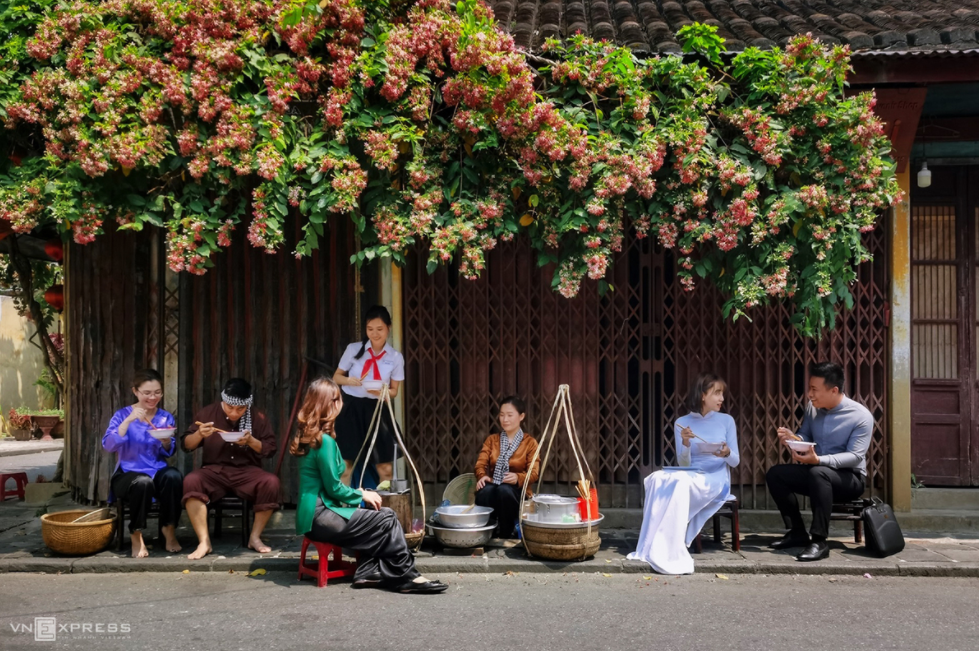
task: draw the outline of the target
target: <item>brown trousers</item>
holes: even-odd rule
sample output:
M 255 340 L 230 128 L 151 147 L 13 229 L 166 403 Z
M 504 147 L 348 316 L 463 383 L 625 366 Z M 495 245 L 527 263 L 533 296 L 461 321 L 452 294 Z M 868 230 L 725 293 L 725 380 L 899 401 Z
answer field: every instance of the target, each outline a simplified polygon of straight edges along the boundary
M 255 466 L 238 467 L 212 464 L 191 472 L 183 479 L 183 505 L 190 498 L 198 499 L 206 504 L 213 500 L 220 500 L 229 492 L 241 499 L 247 500 L 253 503 L 255 512 L 274 510 L 279 509 L 279 494 L 280 484 L 277 476 Z

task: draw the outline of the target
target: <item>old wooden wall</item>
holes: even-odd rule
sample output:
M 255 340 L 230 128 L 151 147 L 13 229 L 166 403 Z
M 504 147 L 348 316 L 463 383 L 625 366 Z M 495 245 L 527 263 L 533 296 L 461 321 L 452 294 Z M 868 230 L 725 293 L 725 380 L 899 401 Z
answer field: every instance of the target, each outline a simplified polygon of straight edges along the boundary
M 331 375 L 344 347 L 356 336 L 355 284 L 356 272 L 349 259 L 356 246 L 354 232 L 347 220 L 333 219 L 328 227 L 320 249 L 300 261 L 288 254 L 299 235 L 298 224 L 280 254 L 270 255 L 249 245 L 241 232 L 234 239 L 232 246 L 216 259 L 216 266 L 203 276 L 182 275 L 180 297 L 180 396 L 177 416 L 181 427 L 186 427 L 200 408 L 219 400 L 221 387 L 231 377 L 243 377 L 254 385 L 255 408 L 267 414 L 280 440 L 285 430 L 298 391 L 304 363 L 311 359 L 323 364 L 309 362 L 307 382 L 321 375 Z M 296 502 L 296 470 L 291 456 L 286 451 L 280 471 L 284 502 Z M 182 454 L 178 464 L 185 473 L 201 463 L 197 455 Z M 277 458 L 266 460 L 266 470 L 275 471 Z
M 159 294 L 154 280 L 159 277 L 162 256 L 153 253 L 160 240 L 152 233 L 115 232 L 110 225 L 109 233 L 86 246 L 70 244 L 67 257 L 67 328 L 69 445 L 66 451 L 66 466 L 76 497 L 91 501 L 103 501 L 108 494 L 109 480 L 115 465 L 115 455 L 102 451 L 101 438 L 114 411 L 133 403 L 130 384 L 134 370 L 146 367 L 159 367 Z
M 344 219 L 332 220 L 317 252 L 301 261 L 289 255 L 299 231 L 289 233 L 281 254 L 270 255 L 248 245 L 241 227 L 228 248 L 215 257 L 215 266 L 202 277 L 180 274 L 178 306 L 167 306 L 179 311 L 179 391 L 176 414 L 179 429 L 185 429 L 199 408 L 220 399 L 220 389 L 228 378 L 240 375 L 255 385 L 256 408 L 266 413 L 279 437 L 284 433 L 299 386 L 303 362 L 311 358 L 307 380 L 332 372 L 344 347 L 356 334 L 356 272 L 348 260 L 357 247 L 353 230 Z M 163 370 L 161 335 L 164 319 L 161 297 L 165 273 L 163 243 L 159 233 L 110 233 L 87 246 L 71 245 L 68 261 L 68 353 L 70 368 L 71 483 L 78 497 L 92 501 L 105 501 L 116 457 L 101 450 L 101 437 L 114 411 L 132 402 L 129 387 L 133 371 L 146 366 Z M 281 468 L 284 502 L 296 502 L 295 466 L 287 453 Z M 173 462 L 186 473 L 200 463 L 199 458 L 179 452 Z M 269 459 L 265 466 L 274 471 L 278 459 Z

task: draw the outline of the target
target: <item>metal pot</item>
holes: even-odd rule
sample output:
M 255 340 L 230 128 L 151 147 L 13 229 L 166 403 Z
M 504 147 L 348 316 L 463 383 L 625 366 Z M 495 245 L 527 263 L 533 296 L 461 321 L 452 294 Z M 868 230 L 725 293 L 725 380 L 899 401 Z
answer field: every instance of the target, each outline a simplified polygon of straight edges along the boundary
M 478 547 L 486 544 L 491 538 L 496 525 L 487 525 L 479 528 L 459 529 L 428 524 L 429 529 L 434 535 L 438 543 L 445 547 L 462 548 Z
M 486 526 L 494 509 L 490 507 L 478 506 L 455 505 L 436 508 L 435 514 L 439 522 L 443 527 L 461 529 L 470 529 Z
M 563 523 L 565 515 L 573 517 L 579 514 L 578 499 L 569 497 L 563 497 L 555 495 L 536 495 L 533 499 L 537 516 L 537 521 L 547 523 Z

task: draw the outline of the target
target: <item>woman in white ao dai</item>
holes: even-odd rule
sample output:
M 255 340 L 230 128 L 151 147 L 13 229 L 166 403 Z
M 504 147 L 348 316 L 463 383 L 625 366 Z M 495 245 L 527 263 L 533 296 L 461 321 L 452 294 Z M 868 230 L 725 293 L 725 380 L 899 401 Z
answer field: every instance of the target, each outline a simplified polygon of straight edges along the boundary
M 726 386 L 723 380 L 712 374 L 701 374 L 690 391 L 689 405 L 691 412 L 676 421 L 675 430 L 678 467 L 692 467 L 687 471 L 656 471 L 645 478 L 645 500 L 642 529 L 637 549 L 628 558 L 646 561 L 655 571 L 666 574 L 688 574 L 694 571 L 693 560 L 687 549 L 707 522 L 730 497 L 730 468 L 736 467 L 740 460 L 734 419 L 729 415 L 721 412 Z

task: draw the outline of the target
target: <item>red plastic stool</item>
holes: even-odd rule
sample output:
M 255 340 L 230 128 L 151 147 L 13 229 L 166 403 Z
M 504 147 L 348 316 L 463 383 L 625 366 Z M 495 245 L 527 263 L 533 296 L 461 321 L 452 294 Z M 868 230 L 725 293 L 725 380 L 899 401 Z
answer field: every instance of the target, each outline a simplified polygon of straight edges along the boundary
M 15 495 L 22 500 L 25 499 L 25 487 L 28 483 L 28 475 L 24 472 L 15 472 L 13 473 L 0 473 L 0 501 L 6 500 L 7 496 L 6 484 L 9 479 L 13 479 L 15 483 L 15 490 L 11 491 L 11 494 Z
M 319 588 L 326 586 L 329 579 L 348 577 L 352 577 L 357 569 L 357 562 L 343 561 L 341 547 L 327 543 L 316 542 L 304 535 L 301 553 L 298 580 L 302 580 L 305 575 L 315 577 Z M 307 550 L 311 543 L 314 546 L 319 558 L 316 568 L 311 564 L 307 565 L 306 560 Z M 329 561 L 332 553 L 333 560 Z

